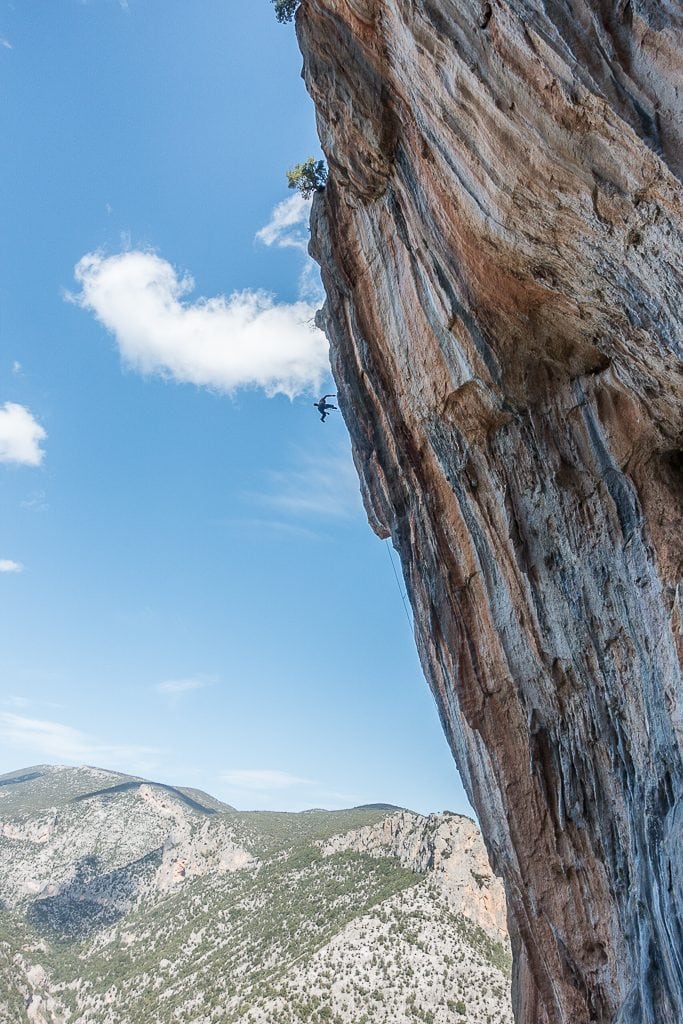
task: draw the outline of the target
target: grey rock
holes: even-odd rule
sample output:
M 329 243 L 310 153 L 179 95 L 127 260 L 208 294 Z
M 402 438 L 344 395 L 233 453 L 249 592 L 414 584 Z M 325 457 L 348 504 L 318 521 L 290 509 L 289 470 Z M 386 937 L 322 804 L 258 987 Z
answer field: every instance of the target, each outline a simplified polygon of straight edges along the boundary
M 683 1018 L 683 803 L 680 580 L 682 559 L 681 186 L 681 6 L 649 0 L 495 0 L 302 0 L 296 26 L 330 175 L 327 187 L 313 202 L 311 251 L 320 264 L 327 300 L 317 319 L 328 335 L 339 403 L 349 428 L 369 521 L 399 552 L 412 605 L 420 657 L 496 871 L 504 880 L 515 959 L 514 1003 L 519 1024 L 678 1024 Z

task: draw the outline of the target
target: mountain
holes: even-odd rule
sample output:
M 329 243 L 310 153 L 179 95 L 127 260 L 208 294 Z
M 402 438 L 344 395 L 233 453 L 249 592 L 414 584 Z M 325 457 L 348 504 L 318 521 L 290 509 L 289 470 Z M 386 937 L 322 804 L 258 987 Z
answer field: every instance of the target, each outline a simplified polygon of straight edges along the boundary
M 239 812 L 198 790 L 172 787 L 95 768 L 39 766 L 0 777 L 0 1024 L 300 1024 L 403 1024 L 408 1022 L 510 1024 L 509 955 L 502 886 L 492 874 L 480 834 L 471 819 L 449 813 L 426 817 L 382 804 L 339 811 L 312 810 L 303 813 Z

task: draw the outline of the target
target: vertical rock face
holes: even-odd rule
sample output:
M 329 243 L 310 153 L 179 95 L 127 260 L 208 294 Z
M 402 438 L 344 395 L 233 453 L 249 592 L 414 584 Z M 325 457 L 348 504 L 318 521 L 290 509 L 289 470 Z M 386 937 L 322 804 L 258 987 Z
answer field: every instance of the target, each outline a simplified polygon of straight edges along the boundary
M 515 958 L 514 1000 L 517 1020 L 526 1024 L 678 1024 L 683 1018 L 683 802 L 680 600 L 683 458 L 681 452 L 681 128 L 681 6 L 667 0 L 302 0 L 296 24 L 331 179 L 312 210 L 313 252 L 321 265 L 328 300 L 320 316 L 331 343 L 333 367 L 372 526 L 399 549 L 414 610 L 418 648 L 447 735 L 483 828 L 493 865 L 505 880 Z

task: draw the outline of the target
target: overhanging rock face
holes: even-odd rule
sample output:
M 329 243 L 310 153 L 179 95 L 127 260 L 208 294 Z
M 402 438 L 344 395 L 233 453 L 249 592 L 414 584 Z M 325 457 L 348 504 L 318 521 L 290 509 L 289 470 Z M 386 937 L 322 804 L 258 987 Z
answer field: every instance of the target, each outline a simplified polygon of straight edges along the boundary
M 321 266 L 328 300 L 320 316 L 331 343 L 333 368 L 371 523 L 399 549 L 414 610 L 418 648 L 452 748 L 481 821 L 494 867 L 504 877 L 516 960 L 514 992 L 517 1020 L 526 1024 L 679 1024 L 683 1019 L 683 802 L 680 597 L 683 461 L 681 454 L 681 166 L 681 7 L 666 0 L 499 0 L 302 0 L 296 24 L 331 179 L 312 210 L 313 251 Z

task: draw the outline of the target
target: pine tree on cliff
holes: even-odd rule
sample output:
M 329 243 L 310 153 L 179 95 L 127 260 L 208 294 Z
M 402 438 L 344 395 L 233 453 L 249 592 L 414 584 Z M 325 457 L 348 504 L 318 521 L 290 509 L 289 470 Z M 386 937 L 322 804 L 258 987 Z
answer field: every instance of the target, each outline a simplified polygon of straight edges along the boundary
M 272 0 L 275 8 L 276 19 L 281 23 L 284 23 L 292 21 L 300 0 Z
M 315 161 L 314 157 L 311 157 L 287 171 L 288 188 L 297 190 L 306 198 L 310 198 L 314 193 L 323 191 L 327 180 L 327 170 L 323 160 Z

